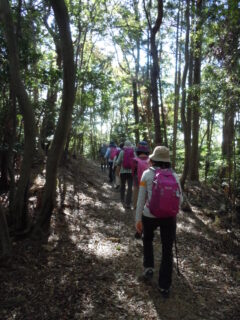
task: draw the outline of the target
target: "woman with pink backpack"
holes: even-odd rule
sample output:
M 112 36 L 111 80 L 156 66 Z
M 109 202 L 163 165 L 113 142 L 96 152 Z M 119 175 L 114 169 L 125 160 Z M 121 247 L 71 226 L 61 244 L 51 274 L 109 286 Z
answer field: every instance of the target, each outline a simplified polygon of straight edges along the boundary
M 171 168 L 169 149 L 164 146 L 157 146 L 149 157 L 151 165 L 143 174 L 140 182 L 136 213 L 136 229 L 139 234 L 143 233 L 143 261 L 144 271 L 143 276 L 145 280 L 152 280 L 154 269 L 154 260 L 153 247 L 154 231 L 160 226 L 160 231 L 162 246 L 162 258 L 160 267 L 158 280 L 159 290 L 163 297 L 168 297 L 172 281 L 173 257 L 173 245 L 176 235 L 176 216 L 179 211 L 180 205 L 182 201 L 182 193 L 180 183 L 177 175 Z
M 138 194 L 140 181 L 143 173 L 145 170 L 149 168 L 149 159 L 148 157 L 149 153 L 149 149 L 148 145 L 146 141 L 142 141 L 140 142 L 139 142 L 135 151 L 136 155 L 136 156 L 133 160 L 132 166 L 133 184 L 133 208 L 136 209 Z
M 131 209 L 132 191 L 132 185 L 133 181 L 132 174 L 132 163 L 134 156 L 134 149 L 130 141 L 125 141 L 123 149 L 120 153 L 117 160 L 117 164 L 120 168 L 120 181 L 121 179 L 120 190 L 121 202 L 122 202 L 126 209 Z M 128 187 L 126 192 L 126 183 Z M 125 198 L 125 193 L 126 193 L 126 197 Z

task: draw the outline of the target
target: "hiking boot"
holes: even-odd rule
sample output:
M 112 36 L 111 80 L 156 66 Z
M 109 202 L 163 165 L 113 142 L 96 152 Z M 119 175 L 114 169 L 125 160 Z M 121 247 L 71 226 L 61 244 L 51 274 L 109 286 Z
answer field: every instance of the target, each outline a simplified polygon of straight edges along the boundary
M 152 279 L 153 277 L 153 268 L 145 268 L 144 272 L 143 273 L 143 278 L 148 281 Z
M 131 209 L 131 205 L 125 204 L 125 208 L 127 209 Z
M 170 290 L 169 289 L 165 289 L 158 287 L 158 289 L 161 294 L 163 298 L 167 299 L 168 298 L 170 294 Z

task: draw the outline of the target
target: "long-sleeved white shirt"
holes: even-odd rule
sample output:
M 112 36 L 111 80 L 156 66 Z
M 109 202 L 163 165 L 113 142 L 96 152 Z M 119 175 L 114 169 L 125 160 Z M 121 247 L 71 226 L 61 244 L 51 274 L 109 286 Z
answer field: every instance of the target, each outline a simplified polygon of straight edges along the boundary
M 142 215 L 152 218 L 156 218 L 155 216 L 150 213 L 149 209 L 146 204 L 147 200 L 150 201 L 152 194 L 152 185 L 155 174 L 155 169 L 160 169 L 158 168 L 150 167 L 150 168 L 144 171 L 141 180 L 139 188 L 138 198 L 136 212 L 136 223 L 142 220 Z M 181 204 L 183 200 L 181 186 L 177 175 L 173 170 L 173 174 L 179 186 L 180 194 L 180 204 Z

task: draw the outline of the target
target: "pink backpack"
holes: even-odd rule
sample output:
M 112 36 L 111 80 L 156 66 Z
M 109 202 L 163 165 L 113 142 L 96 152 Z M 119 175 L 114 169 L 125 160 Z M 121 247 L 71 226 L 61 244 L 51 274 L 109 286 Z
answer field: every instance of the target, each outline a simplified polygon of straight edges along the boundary
M 180 192 L 178 184 L 175 178 L 171 169 L 156 169 L 152 187 L 152 196 L 149 202 L 148 207 L 151 213 L 155 216 L 159 218 L 163 218 L 174 217 L 176 216 L 179 210 L 180 196 Z
M 111 147 L 110 150 L 110 157 L 109 155 L 110 160 L 113 160 L 115 156 L 116 156 L 118 151 L 116 147 Z
M 138 184 L 140 183 L 143 172 L 149 168 L 149 160 L 148 158 L 144 159 L 138 158 L 133 159 L 137 162 L 137 172 Z
M 125 147 L 124 150 L 123 161 L 122 165 L 124 169 L 131 169 L 132 167 L 132 163 L 134 156 L 134 151 L 132 147 Z

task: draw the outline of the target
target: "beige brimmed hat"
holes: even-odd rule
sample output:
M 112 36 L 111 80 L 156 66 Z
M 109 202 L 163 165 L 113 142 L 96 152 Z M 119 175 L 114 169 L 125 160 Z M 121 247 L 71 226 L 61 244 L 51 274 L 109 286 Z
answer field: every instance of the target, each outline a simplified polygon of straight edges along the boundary
M 152 154 L 149 156 L 150 160 L 157 161 L 166 162 L 170 162 L 170 153 L 168 148 L 164 146 L 157 146 L 154 150 Z
M 132 145 L 130 141 L 128 140 L 126 140 L 124 144 L 124 147 L 131 147 Z

